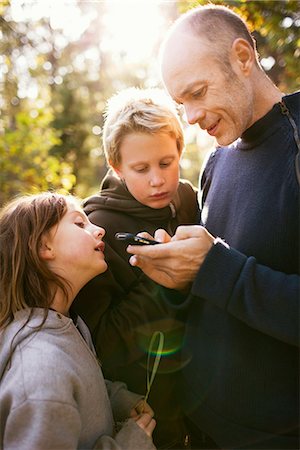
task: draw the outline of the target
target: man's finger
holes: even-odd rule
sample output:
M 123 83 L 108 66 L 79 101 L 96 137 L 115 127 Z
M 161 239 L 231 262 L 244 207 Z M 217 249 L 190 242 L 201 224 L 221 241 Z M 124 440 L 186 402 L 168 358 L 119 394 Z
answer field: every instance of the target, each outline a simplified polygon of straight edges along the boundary
M 178 226 L 176 230 L 176 232 L 172 239 L 172 241 L 177 240 L 182 240 L 190 238 L 195 238 L 202 237 L 205 232 L 205 228 L 199 225 L 192 225 L 188 226 Z

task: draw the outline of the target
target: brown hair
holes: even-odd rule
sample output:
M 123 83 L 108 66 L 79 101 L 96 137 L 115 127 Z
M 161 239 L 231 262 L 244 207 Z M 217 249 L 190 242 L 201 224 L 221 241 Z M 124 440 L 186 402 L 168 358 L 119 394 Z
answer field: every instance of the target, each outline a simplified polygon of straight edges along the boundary
M 36 307 L 49 308 L 53 300 L 54 293 L 50 286 L 60 287 L 67 296 L 66 281 L 51 271 L 40 257 L 39 252 L 42 236 L 48 232 L 54 225 L 58 224 L 67 211 L 67 196 L 48 192 L 43 194 L 25 196 L 17 198 L 5 206 L 0 213 L 0 327 L 12 321 L 15 313 L 20 309 Z

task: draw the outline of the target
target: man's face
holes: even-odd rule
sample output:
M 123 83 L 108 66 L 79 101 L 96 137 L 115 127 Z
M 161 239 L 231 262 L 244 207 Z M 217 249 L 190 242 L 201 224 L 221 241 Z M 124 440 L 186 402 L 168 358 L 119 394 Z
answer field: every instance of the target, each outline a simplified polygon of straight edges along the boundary
M 162 77 L 168 91 L 176 102 L 184 105 L 187 118 L 190 124 L 197 124 L 211 135 L 215 137 L 219 145 L 228 145 L 237 139 L 253 122 L 253 95 L 249 81 L 239 70 L 237 61 L 231 55 L 231 66 L 227 67 L 222 61 L 217 61 L 213 51 L 213 46 L 206 41 L 202 41 L 199 37 L 178 29 L 171 34 L 164 51 L 162 61 Z

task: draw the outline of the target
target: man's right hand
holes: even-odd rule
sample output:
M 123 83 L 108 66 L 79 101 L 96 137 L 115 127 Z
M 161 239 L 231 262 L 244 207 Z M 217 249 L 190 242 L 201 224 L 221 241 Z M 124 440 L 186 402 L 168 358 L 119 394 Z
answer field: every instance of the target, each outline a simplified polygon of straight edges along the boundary
M 140 267 L 146 275 L 157 283 L 169 288 L 180 290 L 186 290 L 193 281 L 206 256 L 213 244 L 214 238 L 204 227 L 196 225 L 190 226 L 179 226 L 176 231 L 175 235 L 171 238 L 164 230 L 157 230 L 153 237 L 162 244 L 147 246 L 128 246 L 127 251 L 134 254 L 129 261 L 131 265 Z M 149 237 L 146 233 L 141 233 L 142 236 Z

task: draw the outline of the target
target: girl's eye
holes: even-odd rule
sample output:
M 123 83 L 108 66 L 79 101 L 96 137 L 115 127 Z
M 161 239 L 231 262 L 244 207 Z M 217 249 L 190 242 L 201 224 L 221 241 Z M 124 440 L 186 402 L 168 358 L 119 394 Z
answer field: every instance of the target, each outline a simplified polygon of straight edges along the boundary
M 81 228 L 84 228 L 84 224 L 85 226 L 84 222 L 75 222 L 75 226 L 76 225 Z

